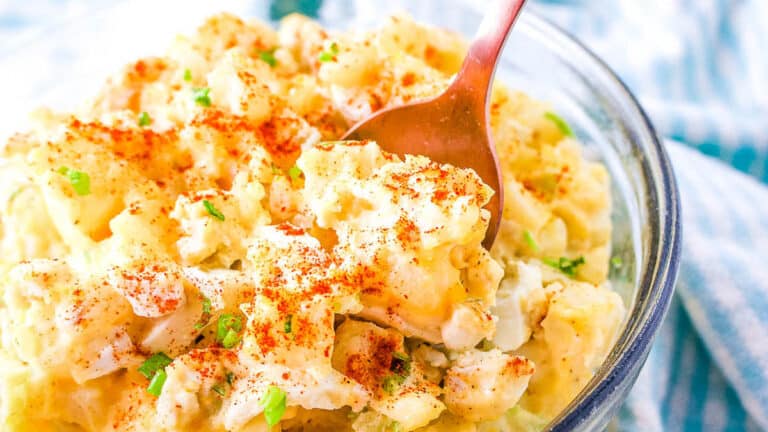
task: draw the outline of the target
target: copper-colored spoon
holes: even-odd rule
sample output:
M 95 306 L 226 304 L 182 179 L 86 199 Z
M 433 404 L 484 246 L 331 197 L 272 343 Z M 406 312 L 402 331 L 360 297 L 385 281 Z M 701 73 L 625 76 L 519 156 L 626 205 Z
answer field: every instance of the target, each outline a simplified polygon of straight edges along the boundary
M 373 139 L 385 150 L 399 154 L 418 154 L 427 156 L 436 161 L 475 170 L 485 183 L 494 189 L 495 193 L 486 207 L 491 212 L 491 218 L 483 245 L 490 250 L 498 230 L 503 206 L 503 185 L 500 168 L 491 136 L 488 120 L 488 104 L 492 81 L 497 62 L 508 34 L 526 0 L 497 0 L 497 5 L 485 14 L 482 23 L 459 72 L 448 89 L 437 97 L 379 111 L 355 125 L 345 134 L 345 139 Z

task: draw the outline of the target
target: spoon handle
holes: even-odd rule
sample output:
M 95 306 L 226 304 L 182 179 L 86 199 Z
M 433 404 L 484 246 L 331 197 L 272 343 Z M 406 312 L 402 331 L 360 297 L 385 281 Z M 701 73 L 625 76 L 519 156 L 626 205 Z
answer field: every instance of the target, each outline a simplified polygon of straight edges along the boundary
M 446 93 L 458 94 L 470 103 L 473 109 L 480 110 L 485 118 L 486 103 L 490 94 L 492 80 L 496 67 L 497 61 L 509 33 L 526 0 L 495 0 L 486 12 L 461 68 L 454 81 Z

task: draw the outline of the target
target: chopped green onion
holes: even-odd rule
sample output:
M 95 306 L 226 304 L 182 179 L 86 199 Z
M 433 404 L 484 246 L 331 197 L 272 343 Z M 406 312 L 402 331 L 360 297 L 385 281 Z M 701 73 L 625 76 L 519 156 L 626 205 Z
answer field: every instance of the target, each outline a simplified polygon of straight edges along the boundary
M 60 167 L 57 172 L 68 177 L 70 183 L 75 191 L 78 195 L 82 196 L 90 194 L 90 178 L 88 174 L 84 172 L 69 168 L 65 167 Z
M 623 265 L 623 261 L 621 257 L 619 256 L 614 256 L 610 261 L 612 266 L 617 269 L 621 268 Z
M 539 252 L 539 247 L 533 236 L 530 231 L 526 230 L 523 233 L 523 235 L 524 239 L 529 248 L 535 252 Z
M 320 53 L 318 57 L 319 61 L 323 62 L 327 62 L 332 61 L 335 59 L 339 52 L 338 46 L 336 42 L 332 42 L 325 50 Z
M 212 305 L 210 299 L 206 298 L 208 297 L 203 297 L 202 302 L 202 310 L 204 314 L 210 314 L 212 309 Z
M 295 181 L 296 180 L 300 177 L 302 173 L 301 169 L 294 165 L 288 170 L 288 174 L 291 179 Z
M 188 68 L 184 70 L 184 74 L 183 77 L 184 81 L 191 81 L 192 79 L 192 77 L 191 70 Z
M 553 122 L 561 132 L 565 136 L 573 137 L 574 133 L 568 123 L 558 115 L 552 112 L 545 112 L 544 117 Z
M 492 341 L 489 340 L 485 338 L 479 343 L 478 349 L 482 351 L 486 351 L 486 352 L 491 350 L 496 347 L 495 346 Z
M 148 379 L 152 379 L 158 370 L 162 370 L 172 362 L 172 358 L 171 358 L 162 352 L 158 352 L 153 355 L 143 362 L 137 370 Z
M 167 373 L 163 370 L 158 370 L 154 375 L 151 380 L 149 385 L 147 388 L 147 392 L 157 397 L 159 397 L 162 391 L 162 389 L 167 378 Z
M 197 88 L 193 90 L 193 100 L 199 105 L 206 107 L 211 107 L 211 100 L 209 95 L 210 89 L 208 88 Z
M 585 260 L 583 256 L 572 260 L 565 257 L 560 257 L 559 259 L 549 258 L 544 258 L 542 261 L 547 265 L 559 270 L 563 273 L 571 277 L 575 276 L 577 268 L 585 263 Z
M 218 383 L 216 383 L 211 387 L 211 391 L 212 390 L 221 396 L 224 397 L 226 396 L 226 388 L 224 388 L 222 384 Z
M 393 374 L 386 376 L 382 382 L 382 387 L 388 394 L 393 394 L 398 387 L 406 380 L 411 371 L 411 359 L 407 354 L 400 352 L 393 352 L 391 363 L 389 369 Z
M 407 354 L 399 352 L 393 352 L 390 367 L 390 371 L 396 374 L 402 376 L 404 380 L 410 373 L 411 369 L 411 359 Z
M 286 410 L 287 396 L 285 392 L 277 386 L 271 385 L 259 403 L 264 409 L 264 417 L 269 427 L 276 425 L 282 418 Z
M 214 384 L 210 389 L 223 397 L 225 397 L 227 393 L 227 385 L 231 387 L 234 381 L 235 376 L 234 373 L 227 371 L 224 375 L 224 381 L 220 381 Z
M 385 377 L 382 383 L 382 387 L 384 391 L 390 394 L 394 394 L 398 387 L 405 381 L 406 377 L 397 374 L 393 374 Z
M 292 331 L 292 323 L 293 315 L 288 315 L 284 324 L 284 331 L 286 334 L 290 334 Z
M 393 354 L 392 354 L 394 358 L 404 361 L 409 361 L 410 359 L 408 355 L 404 353 L 398 352 L 393 352 Z
M 230 328 L 221 342 L 222 346 L 226 349 L 230 349 L 236 346 L 240 341 L 239 335 L 236 331 Z
M 225 220 L 225 216 L 218 210 L 217 210 L 211 202 L 207 200 L 202 200 L 203 204 L 208 213 L 212 216 L 222 221 L 224 221 Z
M 224 314 L 219 317 L 217 325 L 217 340 L 221 343 L 223 347 L 228 349 L 233 347 L 240 342 L 238 332 L 242 330 L 242 323 L 240 318 L 231 314 Z
M 197 330 L 202 330 L 208 323 L 210 319 L 210 315 L 212 310 L 212 305 L 210 299 L 202 295 L 202 316 L 200 321 L 193 327 Z
M 260 59 L 266 63 L 271 67 L 275 67 L 277 64 L 277 60 L 274 55 L 274 48 L 273 50 L 265 51 L 260 51 L 258 55 Z
M 218 318 L 217 333 L 217 337 L 222 340 L 227 333 L 229 329 L 233 329 L 238 332 L 242 330 L 242 323 L 240 318 L 232 314 L 223 314 Z
M 138 125 L 141 127 L 149 126 L 152 122 L 152 120 L 146 110 L 139 115 L 138 120 Z

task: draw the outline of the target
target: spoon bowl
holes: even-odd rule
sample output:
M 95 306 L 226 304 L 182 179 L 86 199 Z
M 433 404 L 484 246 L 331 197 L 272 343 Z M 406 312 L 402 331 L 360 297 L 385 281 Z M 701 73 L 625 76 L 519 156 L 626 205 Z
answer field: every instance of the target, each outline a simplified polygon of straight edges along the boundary
M 435 98 L 383 110 L 356 126 L 346 135 L 344 139 L 368 139 L 376 141 L 383 149 L 396 154 L 415 154 L 424 155 L 435 161 L 475 170 L 482 180 L 495 191 L 486 207 L 492 215 L 483 245 L 490 249 L 498 229 L 503 198 L 503 187 L 500 169 L 493 144 L 487 128 L 487 119 L 484 112 L 476 112 L 478 107 L 458 94 L 446 92 Z
M 426 156 L 435 161 L 474 170 L 495 193 L 485 208 L 492 214 L 483 244 L 489 250 L 498 232 L 503 206 L 503 180 L 489 124 L 488 102 L 497 60 L 501 53 L 505 41 L 526 0 L 498 0 L 495 9 L 486 12 L 477 34 L 469 49 L 460 71 L 446 91 L 434 98 L 378 111 L 354 126 L 345 134 L 344 139 L 367 139 L 376 141 L 383 149 L 396 154 L 417 154 Z

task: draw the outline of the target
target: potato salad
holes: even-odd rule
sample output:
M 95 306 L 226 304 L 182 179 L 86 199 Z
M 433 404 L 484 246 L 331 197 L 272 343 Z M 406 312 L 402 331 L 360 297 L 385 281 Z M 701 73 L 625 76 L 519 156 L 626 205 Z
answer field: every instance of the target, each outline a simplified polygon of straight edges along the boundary
M 624 304 L 607 282 L 611 233 L 610 177 L 602 164 L 587 160 L 567 124 L 545 104 L 496 84 L 490 105 L 491 124 L 503 171 L 505 192 L 501 229 L 492 250 L 481 247 L 490 216 L 484 207 L 494 193 L 473 170 L 438 163 L 423 156 L 389 154 L 373 141 L 337 141 L 351 125 L 378 110 L 438 94 L 449 85 L 467 48 L 461 36 L 396 15 L 372 31 L 334 32 L 303 16 L 289 15 L 276 28 L 223 13 L 206 20 L 193 35 L 176 37 L 164 56 L 139 59 L 105 82 L 98 94 L 73 112 L 35 111 L 32 126 L 5 141 L 0 157 L 0 423 L 3 431 L 392 431 L 512 431 L 541 429 L 569 403 L 591 378 L 613 345 L 625 317 Z

